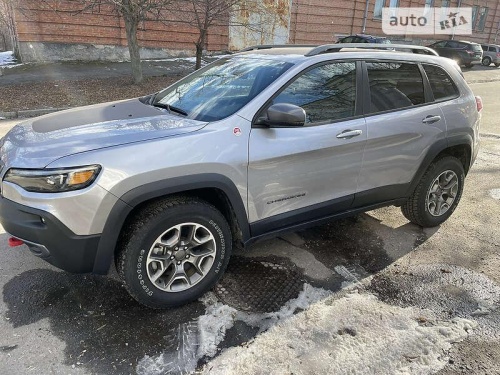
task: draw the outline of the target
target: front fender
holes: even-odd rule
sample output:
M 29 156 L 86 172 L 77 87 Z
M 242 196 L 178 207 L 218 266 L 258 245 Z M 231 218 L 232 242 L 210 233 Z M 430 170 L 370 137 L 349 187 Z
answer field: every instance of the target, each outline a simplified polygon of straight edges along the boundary
M 214 188 L 218 189 L 224 193 L 231 204 L 237 221 L 243 236 L 242 240 L 245 242 L 250 238 L 250 233 L 246 210 L 242 198 L 233 182 L 228 177 L 218 174 L 209 173 L 195 175 L 178 177 L 146 184 L 137 187 L 122 195 L 112 208 L 104 227 L 98 247 L 94 264 L 93 273 L 98 274 L 107 274 L 114 256 L 115 248 L 122 228 L 127 218 L 134 208 L 143 203 L 153 199 L 189 191 L 206 188 Z

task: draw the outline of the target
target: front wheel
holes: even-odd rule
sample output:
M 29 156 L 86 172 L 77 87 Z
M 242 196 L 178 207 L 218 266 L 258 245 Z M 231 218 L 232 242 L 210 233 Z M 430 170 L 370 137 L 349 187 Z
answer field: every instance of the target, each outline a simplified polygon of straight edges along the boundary
M 465 176 L 463 165 L 456 157 L 446 156 L 432 163 L 422 177 L 413 194 L 401 208 L 404 215 L 408 220 L 423 227 L 433 227 L 439 225 L 449 218 L 457 206 L 462 195 Z
M 120 242 L 117 260 L 117 270 L 129 293 L 140 303 L 149 307 L 158 308 L 176 307 L 197 299 L 213 287 L 222 275 L 228 263 L 232 247 L 231 233 L 226 219 L 215 207 L 201 200 L 185 197 L 177 197 L 163 200 L 143 209 L 127 227 Z

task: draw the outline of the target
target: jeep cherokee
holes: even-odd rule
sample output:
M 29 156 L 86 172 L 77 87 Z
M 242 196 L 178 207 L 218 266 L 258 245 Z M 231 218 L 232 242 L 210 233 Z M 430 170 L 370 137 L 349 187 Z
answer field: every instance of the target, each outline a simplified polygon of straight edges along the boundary
M 313 47 L 256 48 L 218 60 L 151 96 L 72 109 L 31 119 L 14 127 L 0 142 L 1 172 L 0 222 L 18 243 L 25 243 L 32 252 L 57 267 L 73 273 L 107 274 L 113 261 L 129 293 L 142 304 L 158 308 L 177 306 L 192 301 L 213 287 L 226 269 L 233 245 L 245 245 L 260 238 L 389 205 L 400 206 L 406 219 L 425 227 L 440 225 L 453 213 L 461 197 L 466 176 L 478 152 L 481 99 L 474 96 L 453 60 L 435 56 L 424 47 L 391 45 L 391 51 L 375 50 L 378 45 L 332 45 Z M 417 53 L 399 52 L 405 48 Z

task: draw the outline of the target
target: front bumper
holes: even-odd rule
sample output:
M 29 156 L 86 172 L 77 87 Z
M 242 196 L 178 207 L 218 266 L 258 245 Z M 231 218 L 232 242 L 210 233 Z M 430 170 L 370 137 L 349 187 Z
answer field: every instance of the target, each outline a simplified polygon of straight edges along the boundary
M 74 273 L 85 273 L 92 272 L 101 235 L 91 235 L 83 236 L 75 234 L 50 213 L 19 204 L 0 196 L 0 223 L 9 234 L 24 241 L 33 253 L 55 266 L 63 270 Z

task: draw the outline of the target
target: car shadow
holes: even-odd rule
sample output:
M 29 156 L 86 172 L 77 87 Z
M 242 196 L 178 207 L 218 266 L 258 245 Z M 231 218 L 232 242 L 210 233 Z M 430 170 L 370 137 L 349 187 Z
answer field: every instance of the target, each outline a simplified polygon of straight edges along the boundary
M 35 324 L 43 319 L 48 319 L 51 334 L 64 341 L 65 365 L 83 367 L 91 373 L 122 374 L 136 372 L 138 362 L 146 356 L 153 357 L 176 352 L 182 339 L 176 332 L 196 321 L 207 310 L 202 302 L 196 302 L 172 310 L 154 310 L 143 307 L 133 300 L 119 281 L 112 277 L 85 275 L 75 275 L 44 268 L 25 271 L 10 279 L 3 287 L 3 299 L 7 308 L 5 317 L 14 328 Z M 244 253 L 236 251 L 225 275 L 213 291 L 219 300 L 241 312 L 266 313 L 277 311 L 288 301 L 300 294 L 304 283 L 334 291 L 376 273 L 425 242 L 432 233 L 410 223 L 391 229 L 374 217 L 364 214 L 356 217 L 330 222 L 324 225 L 255 244 Z M 255 337 L 258 330 L 251 326 L 239 322 L 225 333 L 225 338 L 218 346 L 219 350 L 238 345 Z M 300 252 L 308 256 L 300 259 Z M 16 350 L 29 350 L 20 347 Z

